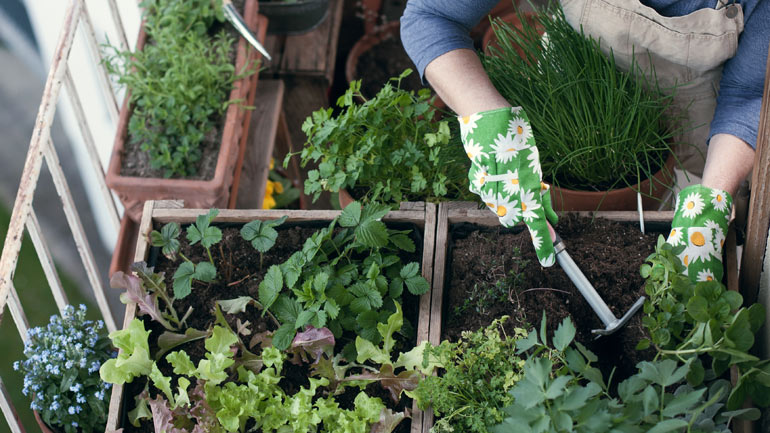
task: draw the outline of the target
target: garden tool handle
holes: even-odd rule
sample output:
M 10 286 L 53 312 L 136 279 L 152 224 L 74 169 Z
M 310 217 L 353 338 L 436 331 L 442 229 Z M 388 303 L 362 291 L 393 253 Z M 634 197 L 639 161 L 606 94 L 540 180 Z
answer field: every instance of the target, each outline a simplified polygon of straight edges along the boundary
M 619 319 L 615 316 L 598 293 L 566 251 L 565 244 L 558 234 L 554 230 L 554 249 L 557 261 L 573 283 L 574 284 L 605 326 L 604 329 L 593 330 L 592 332 L 599 335 L 607 335 L 612 333 L 624 325 L 636 311 L 640 309 L 643 304 L 645 298 L 641 297 L 623 317 Z
M 269 61 L 273 60 L 267 51 L 254 35 L 245 23 L 243 19 L 232 4 L 232 0 L 222 0 L 222 5 L 224 10 L 225 16 L 240 34 Z

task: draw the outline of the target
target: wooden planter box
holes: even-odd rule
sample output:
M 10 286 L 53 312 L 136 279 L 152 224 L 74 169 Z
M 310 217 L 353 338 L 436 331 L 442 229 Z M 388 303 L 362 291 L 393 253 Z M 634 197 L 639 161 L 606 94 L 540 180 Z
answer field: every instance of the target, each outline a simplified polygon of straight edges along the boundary
M 133 111 L 128 104 L 129 94 L 125 99 L 121 109 L 115 141 L 106 176 L 106 184 L 116 192 L 126 209 L 126 213 L 135 221 L 139 221 L 145 200 L 183 199 L 188 206 L 202 208 L 218 207 L 223 208 L 227 207 L 234 175 L 242 164 L 249 126 L 251 120 L 250 111 L 242 107 L 253 105 L 258 77 L 258 72 L 235 82 L 228 100 L 243 100 L 244 104 L 231 104 L 225 114 L 225 123 L 222 134 L 222 139 L 214 175 L 211 180 L 196 180 L 134 177 L 120 175 L 125 142 L 128 138 L 128 124 Z M 244 19 L 260 41 L 264 41 L 267 25 L 267 18 L 258 15 L 258 0 L 245 0 Z M 246 64 L 254 66 L 262 56 L 241 37 L 237 44 L 236 70 L 240 72 Z M 141 51 L 146 41 L 146 32 L 141 28 L 136 49 Z
M 488 227 L 500 227 L 497 216 L 487 209 L 478 209 L 477 203 L 461 202 L 449 202 L 440 204 L 437 219 L 436 248 L 434 258 L 432 286 L 432 295 L 430 309 L 430 324 L 428 332 L 428 339 L 432 345 L 440 344 L 442 332 L 442 319 L 446 271 L 448 246 L 451 240 L 449 236 L 451 225 L 461 223 L 470 223 Z M 728 289 L 738 291 L 736 247 L 735 231 L 729 229 L 724 250 L 726 280 Z M 609 211 L 605 212 L 568 212 L 584 216 L 594 216 L 620 222 L 639 223 L 639 213 L 630 211 Z M 672 210 L 662 212 L 644 212 L 644 219 L 649 232 L 651 228 L 659 230 L 664 226 L 669 227 L 674 215 Z M 431 408 L 423 413 L 423 433 L 429 433 L 434 423 L 434 415 Z M 733 432 L 753 432 L 752 422 L 739 421 L 733 423 Z M 733 374 L 733 384 L 737 380 Z
M 185 224 L 194 223 L 197 216 L 206 213 L 208 209 L 184 209 L 182 201 L 147 201 L 144 205 L 144 210 L 141 220 L 134 261 L 147 261 L 150 252 L 149 235 L 153 229 L 159 229 L 163 225 L 170 222 Z M 437 206 L 430 203 L 415 202 L 402 204 L 399 210 L 390 212 L 383 218 L 383 222 L 404 223 L 414 223 L 423 233 L 422 258 L 421 263 L 422 275 L 432 287 Z M 222 210 L 213 222 L 244 224 L 256 219 L 267 220 L 288 216 L 287 222 L 330 221 L 339 215 L 342 211 L 306 210 Z M 112 432 L 122 427 L 124 385 L 113 385 L 107 423 L 105 432 Z M 428 339 L 430 314 L 431 291 L 427 291 L 420 299 L 417 327 L 417 344 Z M 423 415 L 414 402 L 412 412 L 411 433 L 421 433 L 423 426 Z M 127 304 L 123 324 L 123 329 L 136 317 L 137 309 L 135 304 Z

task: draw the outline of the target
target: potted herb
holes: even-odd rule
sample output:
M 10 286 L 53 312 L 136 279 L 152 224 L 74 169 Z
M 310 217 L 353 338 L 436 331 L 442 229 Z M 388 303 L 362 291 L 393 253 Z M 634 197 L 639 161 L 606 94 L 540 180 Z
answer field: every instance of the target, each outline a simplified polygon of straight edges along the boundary
M 519 27 L 510 27 L 497 19 L 492 25 L 498 45 L 489 47 L 488 54 L 482 55 L 482 62 L 495 87 L 513 104 L 522 106 L 529 114 L 534 134 L 540 146 L 540 157 L 545 181 L 554 185 L 551 194 L 556 208 L 567 210 L 597 210 L 600 204 L 602 210 L 636 209 L 636 191 L 646 198 L 645 207 L 656 206 L 654 197 L 661 197 L 669 189 L 673 179 L 672 138 L 675 134 L 674 119 L 667 118 L 671 113 L 673 96 L 662 91 L 655 80 L 647 78 L 633 59 L 628 73 L 617 70 L 612 53 L 605 57 L 600 48 L 600 43 L 572 29 L 560 9 L 537 12 L 532 21 L 518 14 Z M 578 205 L 573 199 L 572 190 L 581 191 L 575 195 L 585 197 L 589 200 Z M 540 40 L 543 31 L 548 35 L 547 42 Z
M 110 384 L 102 381 L 96 373 L 102 364 L 113 356 L 112 346 L 106 336 L 102 335 L 103 323 L 86 320 L 86 307 L 81 304 L 78 310 L 68 305 L 60 316 L 54 315 L 47 326 L 31 328 L 23 351 L 27 359 L 13 363 L 14 370 L 24 372 L 24 386 L 22 393 L 32 398 L 31 407 L 43 432 L 63 432 L 70 433 L 103 431 L 106 423 Z
M 135 52 L 113 50 L 107 61 L 108 68 L 128 90 L 121 112 L 115 143 L 106 177 L 108 185 L 117 192 L 132 219 L 138 221 L 144 200 L 165 198 L 184 199 L 192 206 L 223 206 L 227 204 L 236 167 L 241 164 L 239 146 L 245 146 L 248 125 L 247 107 L 255 95 L 257 53 L 225 23 L 221 3 L 202 0 L 183 2 L 164 0 L 149 0 L 144 2 L 144 21 Z M 258 23 L 256 0 L 245 0 L 240 6 L 250 28 L 264 38 L 265 22 Z
M 314 29 L 325 19 L 328 14 L 329 6 L 329 0 L 259 0 L 259 6 L 260 12 L 268 18 L 268 23 L 267 34 L 291 35 L 305 33 Z
M 459 134 L 451 132 L 448 121 L 434 122 L 435 109 L 429 104 L 430 92 L 426 89 L 415 94 L 399 87 L 402 79 L 410 74 L 410 69 L 384 85 L 374 98 L 366 100 L 360 92 L 361 81 L 352 82 L 345 94 L 336 102 L 342 112 L 334 117 L 332 108 L 319 110 L 306 120 L 302 127 L 308 139 L 300 153 L 302 167 L 312 162 L 318 164 L 318 169 L 309 170 L 304 192 L 317 199 L 322 191 L 338 192 L 344 189 L 356 200 L 396 204 L 403 201 L 431 201 L 470 198 L 471 194 L 467 187 L 467 172 L 470 163 L 459 143 Z M 295 154 L 289 154 L 283 165 L 288 164 L 289 158 Z M 357 103 L 358 98 L 366 102 Z
M 172 422 L 177 426 L 206 425 L 206 431 L 245 431 L 258 424 L 265 432 L 290 428 L 301 431 L 352 431 L 409 431 L 406 390 L 414 389 L 422 372 L 431 372 L 415 364 L 424 347 L 414 335 L 426 335 L 427 322 L 419 320 L 417 295 L 429 289 L 430 266 L 420 271 L 420 263 L 431 263 L 433 250 L 425 247 L 410 227 L 425 225 L 425 208 L 388 212 L 388 207 L 353 203 L 344 212 L 312 211 L 208 211 L 177 209 L 155 209 L 142 230 L 151 233 L 148 241 L 157 246 L 158 258 L 152 269 L 142 262 L 133 266 L 134 275 L 119 273 L 112 278 L 113 286 L 127 290 L 122 298 L 128 305 L 127 318 L 134 319 L 126 329 L 112 336 L 121 353 L 100 371 L 105 379 L 116 384 L 108 429 L 123 428 L 125 432 L 136 431 L 134 426 Z M 151 257 L 145 243 L 139 243 L 139 257 Z M 130 422 L 119 426 L 121 403 Z M 421 428 L 421 420 L 411 427 Z

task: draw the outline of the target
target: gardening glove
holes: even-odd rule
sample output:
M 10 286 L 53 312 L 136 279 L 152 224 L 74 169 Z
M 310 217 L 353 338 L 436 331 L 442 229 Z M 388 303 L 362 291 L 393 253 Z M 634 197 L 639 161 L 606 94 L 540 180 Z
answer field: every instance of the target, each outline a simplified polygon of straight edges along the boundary
M 540 264 L 545 267 L 552 266 L 556 259 L 548 228 L 546 218 L 555 224 L 558 216 L 552 209 L 548 185 L 543 183 L 539 155 L 528 119 L 521 107 L 509 107 L 477 113 L 469 116 L 459 117 L 462 140 L 465 150 L 472 163 L 469 173 L 470 191 L 478 194 L 489 209 L 496 213 L 503 227 L 512 227 L 523 219 L 529 230 Z
M 675 213 L 672 223 L 672 229 L 666 241 L 673 246 L 685 245 L 685 249 L 678 257 L 687 268 L 686 272 L 692 282 L 722 280 L 723 275 L 722 252 L 729 221 L 732 203 L 732 197 L 724 191 L 717 189 L 713 189 L 699 185 L 692 185 L 682 190 L 678 195 Z

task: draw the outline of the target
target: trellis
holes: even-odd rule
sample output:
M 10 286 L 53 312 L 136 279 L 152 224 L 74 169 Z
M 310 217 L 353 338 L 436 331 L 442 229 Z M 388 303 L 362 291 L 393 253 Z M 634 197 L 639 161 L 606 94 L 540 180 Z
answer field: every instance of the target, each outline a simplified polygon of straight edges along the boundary
M 25 229 L 34 246 L 56 303 L 60 311 L 67 305 L 68 301 L 33 206 L 33 201 L 44 160 L 53 179 L 63 210 L 98 306 L 108 330 L 113 331 L 117 329 L 105 295 L 103 280 L 96 263 L 51 137 L 51 129 L 63 88 L 65 89 L 94 173 L 110 222 L 118 230 L 119 216 L 113 197 L 105 182 L 104 171 L 68 61 L 78 30 L 83 31 L 88 49 L 98 71 L 98 87 L 107 102 L 107 109 L 112 120 L 116 123 L 118 116 L 118 100 L 103 63 L 93 23 L 84 0 L 71 0 L 67 6 L 62 28 L 57 43 L 34 127 L 0 261 L 0 321 L 7 305 L 22 341 L 26 341 L 29 324 L 13 282 Z M 12 433 L 25 432 L 21 423 L 5 386 L 0 377 L 0 407 Z M 107 0 L 110 14 L 123 49 L 129 47 L 128 41 L 116 0 Z

